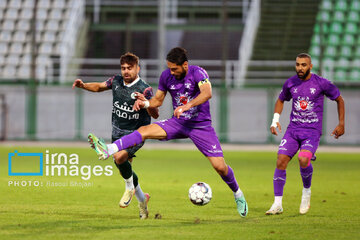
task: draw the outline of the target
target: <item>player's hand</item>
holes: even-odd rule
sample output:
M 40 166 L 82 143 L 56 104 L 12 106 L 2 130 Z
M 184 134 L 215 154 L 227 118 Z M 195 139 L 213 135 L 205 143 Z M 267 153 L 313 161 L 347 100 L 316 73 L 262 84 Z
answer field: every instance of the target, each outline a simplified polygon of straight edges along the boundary
M 73 84 L 72 87 L 73 90 L 75 87 L 81 88 L 84 88 L 85 85 L 81 79 L 76 79 Z
M 137 92 L 135 92 L 135 97 L 137 100 L 146 101 L 147 100 L 144 95 L 144 94 Z
M 276 125 L 276 127 L 272 125 L 270 126 L 270 130 L 272 134 L 277 136 L 278 134 L 276 130 L 276 128 L 278 128 L 280 133 L 281 133 L 281 124 L 278 122 L 276 122 L 277 127 Z
M 133 110 L 138 111 L 143 108 L 144 108 L 145 104 L 143 100 L 137 99 L 139 100 L 136 100 L 133 106 Z
M 190 107 L 186 104 L 187 105 L 183 105 L 178 107 L 174 110 L 174 116 L 177 118 L 179 118 L 183 112 L 184 112 L 190 109 Z
M 332 137 L 333 135 L 335 139 L 337 139 L 344 134 L 345 131 L 344 126 L 345 125 L 339 124 L 334 130 L 331 134 Z

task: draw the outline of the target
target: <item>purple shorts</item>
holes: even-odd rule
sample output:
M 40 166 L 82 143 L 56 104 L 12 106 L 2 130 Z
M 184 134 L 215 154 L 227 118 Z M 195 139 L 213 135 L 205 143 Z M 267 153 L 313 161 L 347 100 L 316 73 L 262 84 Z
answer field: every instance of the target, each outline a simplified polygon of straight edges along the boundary
M 283 154 L 287 155 L 292 158 L 297 152 L 299 149 L 302 150 L 307 150 L 312 152 L 314 155 L 319 145 L 321 134 L 321 133 L 315 130 L 307 129 L 290 129 L 288 128 L 281 141 L 280 146 L 279 144 L 278 154 Z
M 214 129 L 211 125 L 206 127 L 198 128 L 190 128 L 180 124 L 175 118 L 164 120 L 156 122 L 154 123 L 158 125 L 167 133 L 167 138 L 163 140 L 179 139 L 186 138 L 190 138 L 199 150 L 201 152 L 207 157 L 223 157 L 223 152 L 219 141 Z

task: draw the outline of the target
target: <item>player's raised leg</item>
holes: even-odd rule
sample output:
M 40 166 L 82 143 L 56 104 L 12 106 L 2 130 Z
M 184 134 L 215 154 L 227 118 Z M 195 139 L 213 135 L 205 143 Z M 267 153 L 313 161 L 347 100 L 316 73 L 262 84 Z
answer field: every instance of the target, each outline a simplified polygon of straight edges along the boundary
M 313 167 L 311 163 L 311 159 L 313 155 L 310 151 L 305 150 L 301 150 L 298 156 L 298 158 L 300 166 L 300 173 L 302 178 L 303 184 L 302 196 L 299 210 L 300 214 L 305 214 L 309 211 L 310 207 L 311 189 L 311 184 L 313 171 Z
M 286 168 L 288 163 L 291 159 L 290 157 L 284 154 L 278 154 L 277 165 L 277 166 L 274 172 L 273 182 L 274 194 L 274 201 L 272 205 L 268 211 L 266 211 L 266 215 L 272 215 L 281 214 L 283 211 L 282 202 L 283 192 L 286 181 Z
M 146 139 L 163 139 L 167 136 L 165 131 L 161 127 L 156 124 L 151 124 L 149 125 L 143 126 L 138 129 L 130 134 L 126 135 L 115 141 L 111 144 L 106 145 L 104 141 L 98 138 L 94 135 L 90 133 L 88 136 L 88 140 L 91 146 L 96 152 L 100 160 L 104 160 L 117 152 L 137 145 L 141 143 Z

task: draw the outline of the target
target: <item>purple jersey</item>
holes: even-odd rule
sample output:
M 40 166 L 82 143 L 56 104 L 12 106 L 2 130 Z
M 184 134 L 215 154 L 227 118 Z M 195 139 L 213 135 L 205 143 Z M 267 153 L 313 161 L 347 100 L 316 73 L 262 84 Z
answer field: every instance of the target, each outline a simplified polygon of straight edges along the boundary
M 278 98 L 282 101 L 289 101 L 293 99 L 291 115 L 290 116 L 290 123 L 288 128 L 293 129 L 299 128 L 314 129 L 318 130 L 321 134 L 322 130 L 323 109 L 324 95 L 328 97 L 329 99 L 334 100 L 340 96 L 339 89 L 332 83 L 328 80 L 312 73 L 310 79 L 306 81 L 301 80 L 296 75 L 288 79 L 284 84 L 281 92 Z
M 184 79 L 178 80 L 171 74 L 169 69 L 163 71 L 160 78 L 159 83 L 158 89 L 165 92 L 169 92 L 172 97 L 173 109 L 186 104 L 195 98 L 200 94 L 200 85 L 209 81 L 209 77 L 206 71 L 202 68 L 198 66 L 189 65 L 187 74 Z M 178 120 L 182 125 L 189 127 L 195 128 L 202 127 L 211 126 L 211 117 L 209 105 L 209 101 L 204 102 L 204 103 L 194 107 L 183 113 Z

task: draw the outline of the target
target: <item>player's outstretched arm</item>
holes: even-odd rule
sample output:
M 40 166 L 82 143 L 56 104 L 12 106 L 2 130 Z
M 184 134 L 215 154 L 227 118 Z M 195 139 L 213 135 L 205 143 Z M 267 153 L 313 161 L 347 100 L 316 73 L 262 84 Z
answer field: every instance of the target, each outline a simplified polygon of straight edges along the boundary
M 138 111 L 142 108 L 147 108 L 145 109 L 152 108 L 154 109 L 160 107 L 162 104 L 166 95 L 166 92 L 159 90 L 157 90 L 154 97 L 149 100 L 146 99 L 143 94 L 139 93 L 136 93 L 136 96 L 137 100 L 133 106 L 134 111 Z M 149 114 L 151 115 L 150 111 Z
M 278 134 L 276 130 L 277 127 L 279 130 L 280 133 L 281 131 L 281 125 L 279 121 L 280 116 L 282 112 L 284 104 L 284 102 L 279 99 L 278 99 L 275 104 L 274 113 L 274 115 L 271 126 L 270 125 L 270 130 L 272 134 L 277 136 Z
M 99 92 L 107 90 L 109 90 L 109 88 L 107 87 L 105 82 L 97 82 L 85 83 L 80 79 L 76 79 L 73 84 L 72 87 L 73 90 L 76 87 L 80 88 L 93 92 Z
M 199 87 L 200 89 L 200 94 L 195 98 L 186 104 L 178 107 L 174 110 L 174 116 L 178 118 L 179 118 L 182 113 L 189 110 L 191 108 L 200 105 L 209 100 L 212 96 L 212 90 L 210 82 L 203 84 Z
M 333 135 L 335 139 L 337 139 L 344 134 L 345 130 L 345 104 L 343 99 L 342 96 L 340 96 L 334 100 L 337 102 L 337 109 L 338 113 L 339 123 L 334 130 L 331 135 L 332 137 Z

